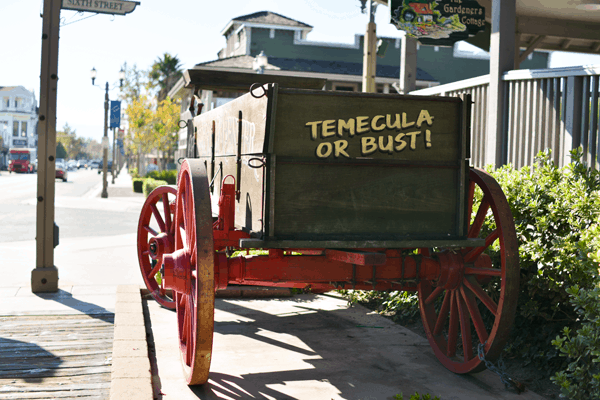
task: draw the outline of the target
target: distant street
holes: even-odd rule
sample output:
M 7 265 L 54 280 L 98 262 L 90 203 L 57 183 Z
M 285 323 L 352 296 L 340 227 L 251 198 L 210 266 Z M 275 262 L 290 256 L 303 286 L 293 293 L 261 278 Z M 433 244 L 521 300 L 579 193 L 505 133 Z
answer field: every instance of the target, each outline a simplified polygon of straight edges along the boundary
M 56 180 L 55 220 L 60 229 L 60 238 L 115 235 L 136 232 L 138 214 L 134 211 L 128 212 L 108 210 L 95 207 L 91 199 L 97 199 L 101 189 L 102 175 L 95 170 L 80 170 L 68 171 L 68 181 Z M 29 240 L 35 240 L 36 216 L 37 174 L 10 174 L 4 170 L 0 174 L 0 225 L 4 228 L 0 233 L 0 242 L 7 242 Z M 111 179 L 109 174 L 109 184 Z

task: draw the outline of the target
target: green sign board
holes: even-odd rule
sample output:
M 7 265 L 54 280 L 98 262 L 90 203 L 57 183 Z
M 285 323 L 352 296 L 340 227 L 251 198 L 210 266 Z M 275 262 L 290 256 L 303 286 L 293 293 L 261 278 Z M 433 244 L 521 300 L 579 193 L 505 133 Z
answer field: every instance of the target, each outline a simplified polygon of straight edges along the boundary
M 450 45 L 459 40 L 464 40 L 480 31 L 484 30 L 485 22 L 485 9 L 474 0 L 440 0 L 436 1 L 424 0 L 388 0 L 391 16 L 391 22 L 400 30 L 405 31 L 407 35 L 417 38 L 422 44 Z

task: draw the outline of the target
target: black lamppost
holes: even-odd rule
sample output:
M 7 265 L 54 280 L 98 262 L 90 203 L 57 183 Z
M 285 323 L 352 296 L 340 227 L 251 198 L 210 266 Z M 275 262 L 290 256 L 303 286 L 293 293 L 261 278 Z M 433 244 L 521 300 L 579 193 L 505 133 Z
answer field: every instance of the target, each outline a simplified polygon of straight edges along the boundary
M 109 99 L 109 84 L 107 81 L 105 85 L 104 122 L 104 133 L 102 142 L 103 152 L 103 188 L 101 194 L 102 199 L 108 197 L 107 187 L 108 185 L 107 178 L 108 150 L 109 145 L 108 132 L 108 121 Z M 90 71 L 90 76 L 92 81 L 92 85 L 95 86 L 95 81 L 97 74 L 95 67 Z M 122 87 L 123 81 L 125 77 L 125 72 L 122 68 L 119 72 L 119 81 L 120 79 L 119 87 Z M 113 168 L 115 168 L 114 163 L 113 159 Z M 114 178 L 113 181 L 114 184 Z

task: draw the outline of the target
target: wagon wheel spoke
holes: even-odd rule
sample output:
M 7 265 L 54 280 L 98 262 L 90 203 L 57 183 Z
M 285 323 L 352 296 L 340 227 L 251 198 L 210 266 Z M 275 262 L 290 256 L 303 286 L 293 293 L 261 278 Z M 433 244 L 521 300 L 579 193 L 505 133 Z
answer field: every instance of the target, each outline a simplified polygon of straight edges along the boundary
M 171 222 L 172 218 L 171 217 L 171 213 L 168 198 L 168 193 L 164 193 L 162 197 L 163 208 L 165 219 L 166 227 L 165 231 L 167 232 L 171 232 Z
M 159 233 L 152 228 L 148 225 L 144 225 L 143 228 L 144 229 L 153 236 L 157 236 Z
M 149 240 L 159 236 L 166 236 L 172 242 L 174 239 L 174 231 L 166 228 L 165 221 L 171 221 L 173 217 L 170 209 L 162 216 L 157 206 L 158 202 L 176 194 L 176 189 L 165 186 L 160 186 L 151 192 L 146 199 L 142 208 L 138 224 L 137 239 L 138 259 L 143 279 L 151 295 L 161 306 L 172 309 L 175 308 L 174 299 L 169 296 L 164 288 L 164 280 L 159 279 L 157 276 L 161 266 L 156 260 L 160 260 L 163 254 L 159 254 L 153 259 L 150 250 Z
M 478 344 L 485 344 L 484 349 L 485 358 L 492 361 L 498 358 L 507 340 L 514 318 L 519 289 L 518 245 L 510 208 L 497 182 L 485 171 L 471 169 L 467 203 L 469 227 L 467 237 L 485 240 L 483 246 L 468 248 L 457 254 L 445 249 L 435 249 L 444 255 L 437 258 L 446 275 L 455 278 L 435 282 L 436 288 L 426 279 L 419 282 L 418 291 L 422 320 L 430 343 L 438 359 L 450 370 L 457 373 L 477 372 L 485 368 L 485 364 L 479 359 L 476 351 Z M 477 196 L 476 191 L 482 191 L 484 196 Z M 423 256 L 427 257 L 426 252 L 420 251 Z M 477 203 L 474 198 L 482 198 Z
M 446 291 L 444 299 L 438 315 L 434 329 L 434 335 L 440 335 L 447 321 L 451 303 L 452 295 L 450 291 Z
M 159 226 L 161 232 L 165 232 L 166 230 L 165 223 L 157 207 L 156 208 L 156 204 L 152 204 L 151 207 L 152 212 Z
M 486 216 L 490 206 L 488 199 L 484 197 L 473 222 L 469 229 L 468 236 L 470 238 L 474 238 L 478 237 L 484 222 Z M 471 207 L 472 210 L 472 204 Z
M 470 220 L 472 213 L 473 204 L 476 185 L 475 186 L 475 182 L 471 181 L 469 181 L 469 186 L 467 196 L 468 209 L 467 212 L 467 218 Z
M 471 293 L 465 287 L 461 287 L 461 293 L 463 300 L 466 305 L 480 342 L 481 343 L 485 343 L 488 338 L 488 333 L 481 315 L 476 303 L 475 299 Z
M 448 332 L 448 344 L 446 356 L 453 357 L 456 353 L 456 349 L 458 334 L 458 311 L 457 300 L 455 291 L 452 291 L 451 295 L 450 306 L 450 318 Z
M 468 287 L 477 297 L 488 309 L 495 317 L 497 314 L 497 310 L 498 306 L 476 281 L 469 279 L 465 279 L 464 283 L 466 287 Z
M 431 304 L 444 290 L 444 288 L 442 287 L 437 287 L 436 289 L 432 291 L 432 292 L 427 298 L 425 301 L 425 304 Z
M 474 248 L 467 253 L 464 258 L 465 264 L 473 261 L 478 257 L 496 241 L 500 234 L 500 230 L 496 229 L 485 238 L 485 245 L 483 246 Z

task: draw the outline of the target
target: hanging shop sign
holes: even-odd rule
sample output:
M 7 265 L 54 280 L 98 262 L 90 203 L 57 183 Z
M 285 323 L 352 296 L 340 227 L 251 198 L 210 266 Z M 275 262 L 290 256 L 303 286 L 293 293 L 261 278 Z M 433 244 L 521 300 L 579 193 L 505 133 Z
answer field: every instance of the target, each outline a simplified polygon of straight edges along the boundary
M 457 41 L 466 39 L 485 29 L 485 10 L 476 0 L 440 0 L 436 1 L 424 0 L 388 0 L 391 16 L 391 22 L 400 30 L 405 31 L 407 35 L 417 38 L 422 44 L 451 45 Z

